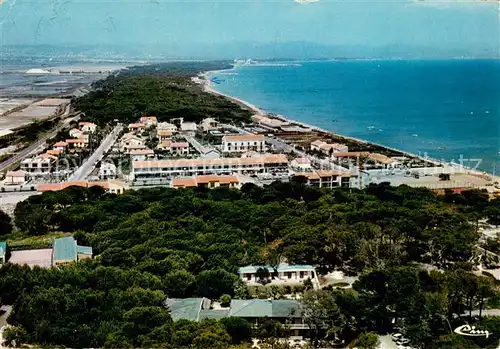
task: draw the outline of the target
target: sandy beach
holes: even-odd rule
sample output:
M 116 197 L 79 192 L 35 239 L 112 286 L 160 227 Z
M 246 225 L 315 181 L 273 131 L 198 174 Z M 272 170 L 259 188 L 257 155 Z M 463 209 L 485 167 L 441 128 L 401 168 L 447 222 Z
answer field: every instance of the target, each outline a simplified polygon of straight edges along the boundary
M 496 176 L 486 172 L 468 168 L 460 164 L 452 163 L 437 159 L 434 159 L 387 146 L 373 142 L 339 134 L 334 134 L 336 135 L 355 142 L 367 144 L 371 144 L 402 153 L 406 156 L 416 158 L 433 163 L 438 166 L 448 169 L 450 172 L 470 174 L 476 176 L 487 177 L 492 183 L 500 183 L 500 176 Z M 193 82 L 201 84 L 204 91 L 216 95 L 224 97 L 243 107 L 251 110 L 257 115 L 268 115 L 268 113 L 255 105 L 244 100 L 218 91 L 213 87 L 209 76 L 218 73 L 222 70 L 217 71 L 208 71 L 201 74 L 197 77 L 193 78 Z M 308 128 L 314 131 L 321 132 L 327 134 L 333 134 L 333 132 L 320 128 L 316 126 L 290 119 L 282 115 L 273 115 L 272 117 L 282 121 Z M 234 67 L 231 69 L 223 71 L 226 72 L 234 70 Z

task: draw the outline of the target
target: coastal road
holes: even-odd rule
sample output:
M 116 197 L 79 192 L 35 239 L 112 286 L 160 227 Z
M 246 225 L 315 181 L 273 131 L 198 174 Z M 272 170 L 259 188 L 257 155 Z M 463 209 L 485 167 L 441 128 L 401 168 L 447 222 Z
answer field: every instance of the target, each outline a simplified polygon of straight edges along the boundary
M 96 163 L 102 159 L 116 141 L 120 133 L 123 129 L 123 125 L 117 125 L 106 137 L 101 143 L 100 145 L 92 155 L 71 175 L 68 181 L 82 180 L 89 176 L 95 167 Z
M 44 145 L 46 141 L 54 137 L 58 132 L 67 127 L 68 127 L 71 122 L 79 119 L 79 113 L 77 115 L 71 118 L 67 119 L 60 125 L 28 147 L 22 150 L 18 153 L 0 164 L 0 171 L 4 171 L 11 166 L 19 162 L 38 151 L 38 149 Z

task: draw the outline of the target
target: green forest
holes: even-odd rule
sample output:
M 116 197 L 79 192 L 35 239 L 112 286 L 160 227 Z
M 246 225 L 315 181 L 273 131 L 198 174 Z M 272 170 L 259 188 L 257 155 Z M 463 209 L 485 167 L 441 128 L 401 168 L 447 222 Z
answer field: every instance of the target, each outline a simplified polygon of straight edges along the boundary
M 121 71 L 93 84 L 93 90 L 84 96 L 74 99 L 72 103 L 74 107 L 85 114 L 84 120 L 93 122 L 101 126 L 118 121 L 126 124 L 136 122 L 141 116 L 148 115 L 156 116 L 159 121 L 168 121 L 172 118 L 182 118 L 186 121 L 199 122 L 205 118 L 210 117 L 216 118 L 221 122 L 230 122 L 234 124 L 249 122 L 251 113 L 246 110 L 222 97 L 216 96 L 203 91 L 201 86 L 191 81 L 191 77 L 203 71 L 226 69 L 231 67 L 225 62 L 194 62 L 192 63 L 173 63 L 134 67 Z
M 500 338 L 500 322 L 497 317 L 471 318 L 471 311 L 500 306 L 498 283 L 488 274 L 473 273 L 473 265 L 479 259 L 475 247 L 479 240 L 477 222 L 483 218 L 495 221 L 500 210 L 500 200 L 490 200 L 483 192 L 471 191 L 438 197 L 430 191 L 402 186 L 372 185 L 363 190 L 349 189 L 328 190 L 305 186 L 299 178 L 289 183 L 276 182 L 262 188 L 247 183 L 239 190 L 226 188 L 178 190 L 164 188 L 144 189 L 119 195 L 105 193 L 97 187 L 87 188 L 71 187 L 61 192 L 47 192 L 19 203 L 14 212 L 14 225 L 21 231 L 33 236 L 62 231 L 72 233 L 79 243 L 93 247 L 96 258 L 60 268 L 42 269 L 6 264 L 0 268 L 0 296 L 3 304 L 14 304 L 8 323 L 14 325 L 4 333 L 8 341 L 49 346 L 127 348 L 249 348 L 250 338 L 255 337 L 268 341 L 262 348 L 287 348 L 271 339 L 278 333 L 286 336 L 286 330 L 268 321 L 254 329 L 242 319 L 205 320 L 197 323 L 184 320 L 173 322 L 164 302 L 167 297 L 250 298 L 248 288 L 238 281 L 237 268 L 249 264 L 275 264 L 285 259 L 290 263 L 317 265 L 320 272 L 339 270 L 360 277 L 349 290 L 329 286 L 318 291 L 308 290 L 303 295 L 306 321 L 315 328 L 311 344 L 320 346 L 333 340 L 358 343 L 373 342 L 373 333 L 403 332 L 419 348 L 495 348 Z M 450 330 L 467 321 L 493 333 L 487 338 L 472 340 L 452 334 Z M 269 293 L 260 296 L 279 299 L 284 295 L 271 287 Z

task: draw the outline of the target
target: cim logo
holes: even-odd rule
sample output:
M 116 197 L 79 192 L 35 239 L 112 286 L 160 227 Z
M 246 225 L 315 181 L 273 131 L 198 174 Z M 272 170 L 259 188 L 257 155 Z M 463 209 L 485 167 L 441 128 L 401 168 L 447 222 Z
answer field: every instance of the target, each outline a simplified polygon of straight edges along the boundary
M 459 334 L 464 336 L 477 337 L 484 337 L 488 338 L 491 333 L 489 331 L 485 330 L 477 330 L 475 326 L 471 326 L 467 324 L 458 327 L 453 331 L 457 334 Z

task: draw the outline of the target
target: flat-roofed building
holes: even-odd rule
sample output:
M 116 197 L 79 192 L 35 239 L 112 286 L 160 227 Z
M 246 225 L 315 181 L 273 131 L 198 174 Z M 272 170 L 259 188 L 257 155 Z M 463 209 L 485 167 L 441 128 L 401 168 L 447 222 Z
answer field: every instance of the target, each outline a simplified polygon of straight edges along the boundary
M 290 163 L 290 166 L 293 171 L 304 172 L 311 172 L 312 168 L 310 159 L 303 157 L 293 159 Z
M 265 139 L 264 135 L 236 135 L 234 136 L 224 136 L 222 140 L 222 149 L 224 153 L 228 153 L 245 152 L 252 151 L 263 152 L 266 150 L 265 143 Z
M 239 268 L 238 273 L 241 280 L 250 285 L 276 285 L 297 284 L 302 283 L 309 278 L 315 288 L 319 288 L 319 280 L 315 268 L 310 265 L 281 265 L 276 268 L 268 266 L 253 266 L 248 266 Z
M 11 185 L 15 185 L 24 184 L 26 181 L 26 172 L 24 171 L 8 171 L 3 182 L 4 184 Z
M 102 162 L 100 167 L 99 170 L 99 178 L 102 179 L 112 179 L 116 178 L 117 174 L 117 169 L 116 165 L 110 162 Z
M 181 131 L 189 133 L 193 133 L 197 131 L 197 124 L 193 122 L 182 122 L 180 126 L 181 130 Z
M 175 177 L 184 176 L 222 174 L 227 175 L 237 173 L 241 174 L 264 173 L 283 173 L 288 171 L 288 160 L 286 156 L 282 154 L 266 154 L 258 157 L 246 158 L 227 158 L 205 159 L 189 159 L 146 161 L 136 161 L 132 163 L 132 169 L 131 176 L 136 179 L 147 178 Z
M 27 250 L 11 251 L 11 255 L 9 259 L 9 263 L 20 265 L 27 265 L 31 268 L 37 266 L 43 268 L 50 268 L 52 265 L 52 259 L 53 249 L 33 249 L 31 250 Z
M 92 248 L 84 246 L 79 246 L 76 241 L 73 237 L 65 237 L 56 239 L 55 239 L 53 247 L 53 266 L 59 266 L 66 265 L 79 260 L 92 258 Z
M 218 129 L 218 121 L 212 118 L 206 118 L 202 120 L 201 125 L 203 132 L 206 132 L 213 131 Z
M 386 168 L 393 164 L 397 162 L 391 158 L 385 155 L 377 153 L 370 153 L 367 157 L 365 164 L 364 162 L 365 167 L 375 167 Z

